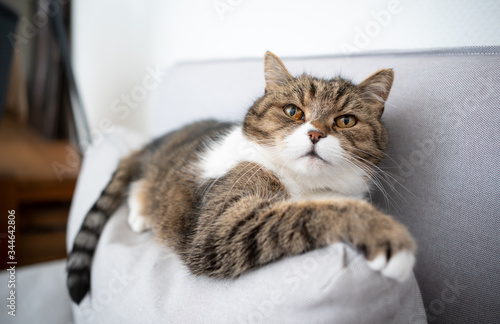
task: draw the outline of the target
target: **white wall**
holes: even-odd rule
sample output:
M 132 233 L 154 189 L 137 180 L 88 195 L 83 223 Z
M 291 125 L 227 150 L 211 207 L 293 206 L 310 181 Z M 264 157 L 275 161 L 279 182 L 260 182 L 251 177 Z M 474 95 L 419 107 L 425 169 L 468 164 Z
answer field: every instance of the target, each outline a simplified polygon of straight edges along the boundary
M 500 0 L 467 1 L 449 0 L 367 0 L 351 1 L 301 0 L 150 0 L 134 1 L 112 0 L 73 0 L 73 50 L 75 70 L 92 129 L 99 133 L 99 124 L 109 119 L 115 124 L 128 126 L 147 134 L 149 121 L 154 117 L 149 114 L 150 108 L 154 103 L 157 72 L 152 77 L 146 67 L 165 69 L 181 61 L 233 58 L 261 57 L 267 49 L 283 57 L 323 55 L 343 53 L 351 51 L 397 50 L 486 45 L 500 45 Z M 135 109 L 126 109 L 126 100 Z

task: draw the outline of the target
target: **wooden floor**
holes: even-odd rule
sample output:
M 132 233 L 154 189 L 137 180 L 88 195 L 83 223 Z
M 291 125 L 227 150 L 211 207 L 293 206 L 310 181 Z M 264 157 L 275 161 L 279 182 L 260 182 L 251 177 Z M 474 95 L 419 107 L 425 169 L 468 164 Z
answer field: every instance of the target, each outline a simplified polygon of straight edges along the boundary
M 19 124 L 4 115 L 0 128 L 0 214 L 0 268 L 6 268 L 9 242 L 7 230 L 7 222 L 8 210 L 15 210 L 16 219 L 15 236 L 15 260 L 18 266 L 27 265 L 66 257 L 65 238 L 66 224 L 71 200 L 80 166 L 79 159 L 67 141 L 48 141 L 38 135 L 28 127 Z

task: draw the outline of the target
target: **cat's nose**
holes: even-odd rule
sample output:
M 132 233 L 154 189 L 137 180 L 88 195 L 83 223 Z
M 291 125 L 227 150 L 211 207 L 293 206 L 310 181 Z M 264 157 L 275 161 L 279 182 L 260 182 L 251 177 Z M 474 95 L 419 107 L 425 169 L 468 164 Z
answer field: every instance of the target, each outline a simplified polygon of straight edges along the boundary
M 322 138 L 326 137 L 325 136 L 323 133 L 316 131 L 310 131 L 306 134 L 309 136 L 312 143 L 315 144 Z

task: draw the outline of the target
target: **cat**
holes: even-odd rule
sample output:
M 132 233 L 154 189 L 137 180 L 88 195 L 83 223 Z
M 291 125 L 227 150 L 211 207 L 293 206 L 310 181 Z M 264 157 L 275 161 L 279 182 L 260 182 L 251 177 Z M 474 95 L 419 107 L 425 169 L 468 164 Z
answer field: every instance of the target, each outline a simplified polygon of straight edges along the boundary
M 194 123 L 155 140 L 140 150 L 123 159 L 101 195 L 85 217 L 67 261 L 67 284 L 72 300 L 79 304 L 89 290 L 91 261 L 100 235 L 107 220 L 127 196 L 130 212 L 128 221 L 132 229 L 137 232 L 153 229 L 156 239 L 176 252 L 194 275 L 205 275 L 217 278 L 234 278 L 250 270 L 288 256 L 296 255 L 337 242 L 346 242 L 364 253 L 370 267 L 388 277 L 403 281 L 410 275 L 415 259 L 416 245 L 407 228 L 365 201 L 377 165 L 382 158 L 388 141 L 387 133 L 380 120 L 395 76 L 391 69 L 379 70 L 357 85 L 339 77 L 327 80 L 304 75 L 293 77 L 278 57 L 268 51 L 264 56 L 265 92 L 249 109 L 242 124 L 219 122 L 212 120 Z

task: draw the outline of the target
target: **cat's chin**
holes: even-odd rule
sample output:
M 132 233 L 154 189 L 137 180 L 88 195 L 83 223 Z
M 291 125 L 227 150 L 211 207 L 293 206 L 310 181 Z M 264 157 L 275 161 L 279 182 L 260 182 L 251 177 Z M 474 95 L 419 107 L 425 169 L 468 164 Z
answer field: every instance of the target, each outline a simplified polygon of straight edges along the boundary
M 317 155 L 307 154 L 300 157 L 296 160 L 294 170 L 295 171 L 302 174 L 315 175 L 319 175 L 328 171 L 332 164 L 319 156 Z

